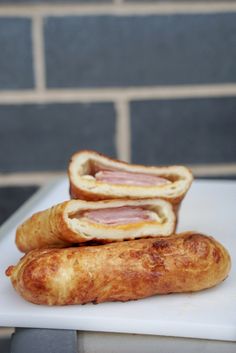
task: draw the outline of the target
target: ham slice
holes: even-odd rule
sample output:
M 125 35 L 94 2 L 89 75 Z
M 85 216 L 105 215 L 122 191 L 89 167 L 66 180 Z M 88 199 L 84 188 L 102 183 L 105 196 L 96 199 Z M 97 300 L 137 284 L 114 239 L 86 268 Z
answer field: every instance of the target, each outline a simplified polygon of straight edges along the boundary
M 148 174 L 136 173 L 132 173 L 120 171 L 112 171 L 104 170 L 96 173 L 95 176 L 96 180 L 99 181 L 108 183 L 113 184 L 123 184 L 127 185 L 144 186 L 152 186 L 169 184 L 171 182 L 170 181 L 164 178 L 157 176 Z
M 95 210 L 86 211 L 82 216 L 94 222 L 109 225 L 119 225 L 123 224 L 136 223 L 142 221 L 157 221 L 158 217 L 156 213 L 152 211 L 139 207 L 123 206 L 125 207 L 106 208 Z

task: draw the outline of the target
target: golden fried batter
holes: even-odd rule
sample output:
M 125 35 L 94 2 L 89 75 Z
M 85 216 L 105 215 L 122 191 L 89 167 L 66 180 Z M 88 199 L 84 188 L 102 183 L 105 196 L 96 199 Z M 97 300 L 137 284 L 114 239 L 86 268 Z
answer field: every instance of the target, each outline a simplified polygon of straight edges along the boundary
M 106 301 L 125 301 L 142 298 L 158 294 L 163 294 L 175 292 L 193 292 L 214 286 L 226 278 L 230 269 L 230 257 L 227 251 L 222 245 L 212 238 L 195 232 L 187 232 L 169 237 L 160 237 L 152 239 L 142 239 L 104 245 L 75 248 L 34 250 L 25 255 L 16 266 L 10 266 L 6 272 L 17 292 L 28 301 L 38 304 L 57 305 L 82 304 L 91 302 L 99 303 Z
M 190 187 L 193 179 L 193 176 L 190 170 L 184 166 L 147 166 L 130 164 L 110 158 L 98 152 L 86 150 L 83 150 L 76 153 L 72 156 L 68 169 L 68 173 L 70 184 L 70 193 L 72 198 L 77 199 L 92 200 L 92 201 L 112 199 L 134 199 L 157 198 L 165 199 L 175 205 L 178 206 Z M 157 177 L 168 182 L 162 183 L 155 185 L 139 185 L 123 183 L 117 179 L 114 184 L 96 177 L 100 174 L 99 173 L 115 172 L 133 175 L 133 180 L 138 175 L 146 176 L 147 180 L 151 177 Z
M 65 201 L 46 210 L 38 212 L 25 221 L 17 228 L 16 237 L 16 244 L 19 250 L 23 252 L 27 252 L 31 250 L 49 247 L 67 247 L 73 244 L 95 241 L 102 243 L 139 238 L 150 236 L 154 237 L 159 235 L 168 236 L 175 232 L 176 222 L 176 216 L 171 204 L 165 200 L 153 199 L 147 199 L 143 200 L 110 200 L 94 202 L 89 202 L 78 200 Z M 141 219 L 136 223 L 128 222 L 123 225 L 109 225 L 92 222 L 82 216 L 87 211 L 98 210 L 102 211 L 115 209 L 118 210 L 125 206 L 130 209 L 135 208 L 152 211 L 156 218 L 152 221 Z

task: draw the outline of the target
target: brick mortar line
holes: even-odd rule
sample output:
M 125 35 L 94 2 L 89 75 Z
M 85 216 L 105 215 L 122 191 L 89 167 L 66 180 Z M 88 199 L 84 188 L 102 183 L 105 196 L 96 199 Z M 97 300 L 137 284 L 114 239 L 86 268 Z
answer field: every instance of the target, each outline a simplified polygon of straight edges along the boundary
M 0 187 L 13 186 L 39 185 L 42 185 L 60 177 L 66 177 L 66 172 L 31 172 L 19 173 L 8 173 L 0 174 Z M 199 165 L 201 164 L 192 165 L 188 165 L 192 170 L 196 177 L 207 176 L 236 176 L 236 163 L 227 163 L 229 164 Z
M 220 175 L 218 176 L 223 176 L 232 175 L 230 176 L 236 175 L 236 163 L 220 163 L 218 164 L 196 164 L 188 165 L 189 167 L 193 172 L 195 176 L 202 176 L 206 175 L 207 176 L 215 176 Z
M 48 182 L 58 178 L 61 177 L 66 176 L 66 172 L 33 172 L 19 173 L 15 172 L 17 173 L 7 173 L 1 174 L 0 172 L 0 187 L 7 186 L 15 186 L 20 185 L 18 186 L 35 185 L 42 185 Z
M 43 24 L 43 19 L 40 15 L 39 17 L 37 14 L 32 17 L 32 47 L 34 60 L 33 61 L 34 66 L 35 86 L 36 91 L 40 93 L 45 91 L 46 83 L 45 85 L 46 79 L 45 75 L 44 50 L 44 45 Z
M 10 339 L 10 336 L 14 333 L 15 329 L 14 328 L 6 327 L 0 327 L 0 339 L 4 338 L 2 339 L 5 339 L 8 335 Z
M 113 2 L 115 5 L 119 5 L 124 4 L 124 1 L 126 0 L 113 0 Z
M 213 2 L 207 3 L 197 2 L 157 3 L 158 4 L 150 3 L 141 4 L 137 3 L 132 4 L 123 2 L 121 3 L 115 2 L 111 4 L 93 4 L 89 5 L 85 4 L 53 4 L 31 5 L 27 4 L 15 5 L 0 5 L 0 16 L 18 16 L 23 17 L 32 16 L 36 14 L 43 16 L 56 16 L 79 15 L 134 15 L 168 14 L 183 13 L 183 14 L 202 13 L 229 12 L 236 11 L 236 2 L 225 2 Z
M 129 104 L 127 101 L 123 100 L 119 100 L 115 102 L 116 116 L 116 135 L 115 139 L 118 158 L 127 162 L 130 162 L 131 158 L 131 144 L 130 119 Z
M 113 88 L 79 89 L 46 89 L 42 91 L 30 90 L 4 91 L 0 91 L 0 104 L 4 104 L 51 103 L 64 102 L 62 103 L 79 102 L 92 102 L 113 101 L 122 100 L 126 101 L 137 100 L 168 99 L 200 98 L 236 96 L 236 84 L 217 84 L 215 85 L 189 85 L 167 86 L 145 87 Z

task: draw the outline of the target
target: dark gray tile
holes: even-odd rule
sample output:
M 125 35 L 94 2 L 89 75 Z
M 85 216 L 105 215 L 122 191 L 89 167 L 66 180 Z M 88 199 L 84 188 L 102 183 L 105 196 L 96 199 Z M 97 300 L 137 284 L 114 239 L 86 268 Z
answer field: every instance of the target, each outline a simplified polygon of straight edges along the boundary
M 35 3 L 39 3 L 37 4 L 44 3 L 52 3 L 65 4 L 68 2 L 65 0 L 0 0 L 0 4 L 19 4 L 24 3 L 22 4 Z M 104 3 L 114 1 L 112 0 L 70 0 L 70 3 L 91 3 Z
M 165 4 L 165 3 L 170 4 L 175 4 L 181 1 L 177 0 L 148 0 L 148 2 L 157 2 Z M 199 0 L 197 1 L 198 3 L 205 2 L 209 2 L 207 3 L 216 2 L 222 2 L 222 0 Z M 135 3 L 136 2 L 140 4 L 141 2 L 146 3 L 146 0 L 124 0 L 124 2 L 131 2 Z M 196 0 L 188 0 L 188 3 L 195 2 L 196 4 Z M 230 0 L 227 2 L 233 2 L 236 0 Z
M 236 82 L 236 13 L 223 13 L 219 14 L 195 14 L 128 16 L 100 16 L 66 17 L 50 17 L 45 20 L 45 38 L 47 81 L 48 87 L 94 87 L 185 84 L 219 83 L 228 82 Z
M 27 199 L 35 193 L 38 188 L 37 186 L 25 186 L 23 187 L 0 187 L 0 224 L 1 224 L 11 216 L 13 212 L 17 210 Z
M 115 126 L 115 113 L 113 104 L 109 103 L 84 104 L 74 103 L 72 104 L 25 105 L 5 106 L 0 106 L 0 139 L 1 143 L 0 156 L 0 172 L 7 171 L 61 170 L 67 168 L 68 161 L 72 153 L 80 149 L 94 149 L 115 156 L 115 146 L 114 142 Z
M 32 58 L 31 24 L 31 20 L 26 18 L 6 18 L 0 17 L 0 89 L 25 89 L 34 87 L 34 82 Z
M 17 328 L 11 342 L 11 353 L 18 353 L 25 352 L 29 351 L 29 346 L 31 352 L 38 353 L 76 353 L 78 350 L 78 346 L 77 341 L 78 339 L 76 330 L 54 329 L 32 328 Z
M 132 160 L 137 163 L 157 164 L 182 163 L 219 163 L 236 162 L 236 97 L 232 98 L 218 98 L 167 100 L 134 102 L 131 104 L 132 148 Z
M 213 176 L 209 174 L 208 176 L 206 171 L 205 175 L 200 177 L 198 176 L 196 177 L 195 175 L 195 179 L 204 180 L 236 180 L 236 172 L 235 174 L 231 174 L 227 175 L 217 174 Z
M 0 328 L 0 352 L 3 353 L 8 353 L 10 352 L 11 336 L 12 335 L 11 331 L 9 332 L 3 328 Z M 1 220 L 0 223 L 1 225 Z

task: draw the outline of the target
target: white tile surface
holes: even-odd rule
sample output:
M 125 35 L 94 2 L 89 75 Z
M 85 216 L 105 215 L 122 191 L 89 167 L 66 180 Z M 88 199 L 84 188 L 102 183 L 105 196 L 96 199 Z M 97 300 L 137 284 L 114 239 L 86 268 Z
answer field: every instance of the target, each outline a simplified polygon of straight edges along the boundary
M 5 326 L 57 328 L 85 330 L 115 332 L 137 333 L 225 340 L 236 340 L 236 207 L 236 182 L 216 181 L 195 181 L 181 207 L 178 231 L 195 230 L 214 236 L 227 247 L 232 257 L 232 268 L 229 278 L 217 287 L 194 294 L 175 294 L 159 296 L 126 303 L 106 303 L 94 305 L 54 307 L 40 306 L 29 303 L 16 294 L 4 272 L 8 265 L 16 263 L 22 255 L 16 248 L 14 241 L 16 225 L 35 211 L 43 209 L 68 198 L 68 184 L 66 180 L 62 180 L 46 188 L 18 212 L 1 230 L 0 243 L 0 326 Z

